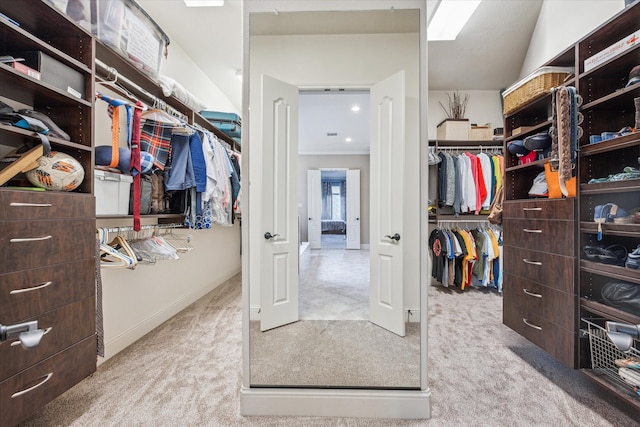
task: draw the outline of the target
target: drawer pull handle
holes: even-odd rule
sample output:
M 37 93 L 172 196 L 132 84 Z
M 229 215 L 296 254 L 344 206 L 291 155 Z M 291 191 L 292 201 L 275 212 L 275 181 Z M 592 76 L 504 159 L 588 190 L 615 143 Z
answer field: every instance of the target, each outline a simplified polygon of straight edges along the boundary
M 522 318 L 523 322 L 528 326 L 538 330 L 542 330 L 542 327 L 536 325 L 530 322 L 525 318 Z
M 52 207 L 52 204 L 48 203 L 41 203 L 43 204 L 37 203 L 27 203 L 17 202 L 14 202 L 10 203 L 10 206 L 15 207 Z
M 10 243 L 30 242 L 37 241 L 42 241 L 47 240 L 52 238 L 51 234 L 46 236 L 41 237 L 25 238 L 16 238 L 10 239 Z
M 524 208 L 521 210 L 526 211 L 540 211 L 543 209 L 540 207 L 536 207 L 534 208 Z
M 536 261 L 531 261 L 527 259 L 522 259 L 523 261 L 524 262 L 528 264 L 542 266 L 542 262 Z
M 34 291 L 37 290 L 50 286 L 53 282 L 52 281 L 48 281 L 40 285 L 35 286 L 28 288 L 17 289 L 10 291 L 10 295 Z
M 19 340 L 17 340 L 11 343 L 12 348 L 14 346 L 18 346 L 22 345 L 21 341 Z M 43 336 L 49 333 L 53 328 L 54 327 L 49 327 L 45 329 L 43 333 Z
M 525 288 L 524 287 L 523 292 L 526 294 L 530 296 L 536 297 L 538 298 L 542 298 L 542 296 L 541 294 L 533 293 L 529 291 Z
M 11 397 L 11 398 L 15 398 L 30 392 L 31 391 L 43 385 L 48 381 L 50 380 L 53 375 L 53 371 L 45 376 L 44 380 L 37 384 L 27 389 L 14 393 Z
M 529 229 L 523 228 L 523 231 L 529 233 L 542 233 L 542 230 L 540 229 Z

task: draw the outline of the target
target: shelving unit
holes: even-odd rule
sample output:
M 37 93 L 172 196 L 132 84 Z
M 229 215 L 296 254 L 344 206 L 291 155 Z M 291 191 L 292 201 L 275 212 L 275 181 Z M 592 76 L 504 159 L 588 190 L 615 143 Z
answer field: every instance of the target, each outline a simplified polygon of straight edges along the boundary
M 593 144 L 589 144 L 589 136 L 608 131 L 615 132 L 626 126 L 633 126 L 635 113 L 634 98 L 640 97 L 640 84 L 625 88 L 630 69 L 640 62 L 640 44 L 632 47 L 586 72 L 584 66 L 585 60 L 633 33 L 640 23 L 640 3 L 628 7 L 544 65 L 551 66 L 574 67 L 577 74 L 563 84 L 575 86 L 583 101 L 580 110 L 584 118 L 582 123 L 583 135 L 579 140 L 577 197 L 564 199 L 528 199 L 528 192 L 534 177 L 541 172 L 547 159 L 519 166 L 517 158 L 505 152 L 504 252 L 505 256 L 504 323 L 541 347 L 568 366 L 577 368 L 618 397 L 636 408 L 640 408 L 640 397 L 632 391 L 632 387 L 601 374 L 600 368 L 592 369 L 589 339 L 585 318 L 602 326 L 607 320 L 640 325 L 640 315 L 606 305 L 601 298 L 601 290 L 608 281 L 624 281 L 640 285 L 640 271 L 624 267 L 595 262 L 586 258 L 581 250 L 586 245 L 603 245 L 622 244 L 630 253 L 640 242 L 640 224 L 602 223 L 602 241 L 597 240 L 598 227 L 593 218 L 595 206 L 612 202 L 629 210 L 640 206 L 640 179 L 589 183 L 592 178 L 604 178 L 622 171 L 625 166 L 639 167 L 640 136 L 638 132 Z M 551 125 L 551 94 L 544 94 L 505 116 L 505 143 L 547 130 Z M 513 129 L 522 126 L 532 126 L 526 132 L 512 136 Z
M 35 320 L 45 332 L 38 346 L 27 350 L 9 341 L 0 345 L 0 425 L 15 425 L 95 371 L 96 367 L 95 304 L 95 200 L 93 196 L 93 180 L 85 178 L 80 187 L 72 192 L 40 192 L 0 188 L 0 323 L 7 325 Z M 19 22 L 20 27 L 0 17 L 0 52 L 38 50 L 80 73 L 84 79 L 84 98 L 78 98 L 62 89 L 22 73 L 5 64 L 0 64 L 1 95 L 6 101 L 49 115 L 56 124 L 70 135 L 71 141 L 49 137 L 52 149 L 70 154 L 82 164 L 87 178 L 93 174 L 93 76 L 94 44 L 92 36 L 44 2 L 16 2 L 0 1 L 0 12 Z M 19 147 L 34 138 L 33 132 L 6 125 L 0 125 L 0 144 L 6 149 Z
M 621 244 L 630 252 L 640 244 L 640 224 L 626 224 L 608 223 L 602 224 L 602 241 L 597 241 L 597 225 L 593 219 L 595 206 L 606 203 L 614 203 L 629 210 L 640 206 L 640 178 L 608 182 L 588 183 L 592 178 L 604 178 L 622 171 L 625 166 L 639 168 L 640 136 L 639 132 L 589 145 L 589 135 L 598 135 L 602 132 L 611 131 L 615 132 L 624 127 L 634 125 L 635 113 L 634 98 L 640 97 L 640 84 L 625 88 L 630 70 L 640 62 L 640 45 L 635 46 L 588 71 L 584 72 L 584 63 L 586 59 L 626 37 L 640 26 L 640 4 L 635 3 L 577 43 L 578 90 L 583 99 L 582 107 L 584 136 L 580 141 L 579 172 L 579 246 Z M 580 317 L 603 326 L 606 321 L 640 324 L 640 312 L 632 313 L 607 305 L 602 301 L 601 292 L 604 285 L 611 281 L 621 281 L 640 285 L 640 270 L 590 261 L 581 252 L 579 268 L 579 291 Z M 633 392 L 632 387 L 621 381 L 613 381 L 592 367 L 588 336 L 580 340 L 580 367 L 585 374 L 614 394 L 634 407 L 640 409 L 640 397 Z M 585 322 L 581 322 L 581 328 L 586 329 Z M 635 349 L 640 348 L 636 340 Z

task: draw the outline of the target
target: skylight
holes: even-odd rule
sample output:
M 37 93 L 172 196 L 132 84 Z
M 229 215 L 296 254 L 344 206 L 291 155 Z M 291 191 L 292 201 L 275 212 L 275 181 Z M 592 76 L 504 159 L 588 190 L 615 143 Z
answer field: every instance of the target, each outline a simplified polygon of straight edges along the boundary
M 432 19 L 427 28 L 427 41 L 436 41 L 455 40 L 457 36 L 468 21 L 479 5 L 481 0 L 441 0 Z

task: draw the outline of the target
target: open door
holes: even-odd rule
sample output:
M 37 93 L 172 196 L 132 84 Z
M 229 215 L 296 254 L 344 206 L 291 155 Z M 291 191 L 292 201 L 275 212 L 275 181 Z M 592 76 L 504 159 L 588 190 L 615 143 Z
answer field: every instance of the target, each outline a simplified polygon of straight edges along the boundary
M 322 233 L 321 224 L 322 207 L 321 186 L 321 171 L 309 169 L 307 172 L 307 195 L 308 217 L 308 238 L 311 249 L 321 249 L 321 244 Z
M 403 222 L 405 110 L 405 85 L 404 70 L 374 85 L 371 91 L 371 147 L 370 151 L 371 185 L 371 207 L 370 211 L 371 225 L 370 242 L 370 321 L 400 336 L 405 336 L 405 324 L 403 314 Z
M 262 227 L 259 231 L 263 237 L 260 249 L 261 287 L 261 332 L 270 329 L 294 322 L 299 319 L 298 303 L 298 271 L 299 253 L 297 208 L 298 204 L 297 169 L 298 147 L 298 88 L 267 76 L 262 75 L 262 158 L 253 163 L 260 173 L 251 174 L 255 177 L 261 177 L 262 198 L 261 223 Z
M 360 249 L 360 235 L 361 231 L 360 226 L 360 170 L 353 170 L 347 170 L 346 183 L 346 189 L 347 193 L 346 202 L 347 203 L 346 216 L 347 241 L 346 248 L 349 249 Z

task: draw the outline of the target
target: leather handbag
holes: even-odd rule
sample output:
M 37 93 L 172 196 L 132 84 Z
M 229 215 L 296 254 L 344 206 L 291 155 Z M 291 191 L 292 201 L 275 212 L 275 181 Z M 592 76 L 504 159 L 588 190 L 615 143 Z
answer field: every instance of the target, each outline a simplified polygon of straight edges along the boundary
M 490 212 L 487 219 L 490 223 L 495 224 L 502 224 L 502 217 L 504 197 L 504 184 L 497 190 L 492 202 L 490 206 Z
M 558 199 L 563 197 L 560 185 L 559 179 L 558 170 L 552 170 L 550 163 L 545 163 L 544 166 L 545 177 L 547 182 L 548 190 L 548 197 L 551 199 Z M 576 189 L 577 177 L 573 177 L 564 183 L 568 192 L 567 197 L 576 197 Z

